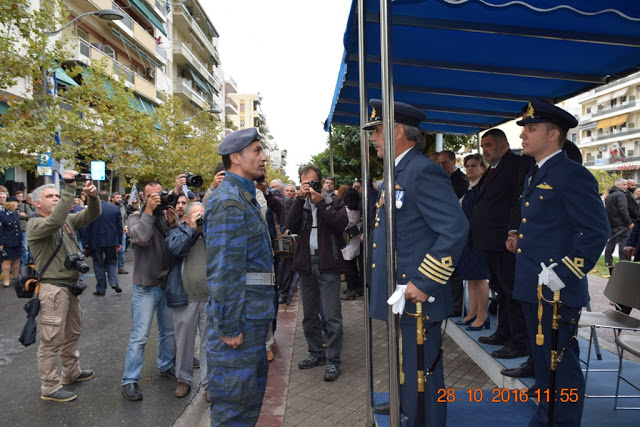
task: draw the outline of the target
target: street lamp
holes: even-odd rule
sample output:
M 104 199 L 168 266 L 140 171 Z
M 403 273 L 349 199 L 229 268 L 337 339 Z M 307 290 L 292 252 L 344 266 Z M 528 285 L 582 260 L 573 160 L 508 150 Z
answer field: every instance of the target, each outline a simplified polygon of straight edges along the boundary
M 124 14 L 122 12 L 112 9 L 102 9 L 102 10 L 91 12 L 87 12 L 79 15 L 62 27 L 54 31 L 46 33 L 47 36 L 53 36 L 59 33 L 70 26 L 77 21 L 82 18 L 89 15 L 93 15 L 105 20 L 109 20 L 112 21 L 116 20 L 120 20 L 124 18 Z

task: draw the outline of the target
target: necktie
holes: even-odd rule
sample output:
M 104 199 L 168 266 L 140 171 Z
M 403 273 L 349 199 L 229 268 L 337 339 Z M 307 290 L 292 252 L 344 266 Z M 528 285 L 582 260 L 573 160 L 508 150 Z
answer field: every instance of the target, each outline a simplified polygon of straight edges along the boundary
M 490 168 L 486 174 L 482 182 L 483 182 L 483 183 L 487 181 L 492 173 L 493 173 L 494 169 L 495 168 Z
M 535 167 L 533 169 L 531 177 L 531 181 L 529 182 L 533 182 L 533 181 L 539 169 L 538 165 L 535 165 Z

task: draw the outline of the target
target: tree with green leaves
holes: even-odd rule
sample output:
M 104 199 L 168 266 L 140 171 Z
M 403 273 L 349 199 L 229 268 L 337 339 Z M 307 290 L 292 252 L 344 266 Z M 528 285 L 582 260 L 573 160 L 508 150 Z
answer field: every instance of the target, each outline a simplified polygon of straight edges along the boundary
M 65 61 L 67 53 L 62 40 L 52 41 L 47 33 L 57 29 L 65 23 L 68 15 L 67 9 L 61 0 L 42 1 L 39 8 L 31 8 L 31 0 L 0 0 L 0 101 L 6 103 L 9 107 L 0 117 L 0 172 L 17 165 L 32 170 L 38 162 L 38 154 L 51 152 L 54 158 L 68 158 L 73 150 L 56 144 L 54 136 L 55 130 L 68 119 L 68 111 L 59 109 L 62 100 L 50 93 L 50 83 L 47 77 Z
M 615 181 L 620 178 L 622 178 L 622 174 L 619 172 L 608 172 L 603 170 L 595 169 L 587 169 L 592 173 L 596 179 L 598 183 L 599 190 L 598 191 L 602 194 L 615 185 Z

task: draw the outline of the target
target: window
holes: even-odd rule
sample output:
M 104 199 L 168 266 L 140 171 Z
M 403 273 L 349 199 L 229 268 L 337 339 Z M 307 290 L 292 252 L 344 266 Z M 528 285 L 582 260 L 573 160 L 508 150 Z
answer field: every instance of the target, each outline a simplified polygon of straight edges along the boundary
M 586 154 L 586 161 L 593 161 L 593 154 L 590 152 Z
M 612 99 L 610 102 L 610 104 L 612 108 L 616 106 L 617 104 L 617 99 Z
M 621 103 L 625 103 L 627 100 L 627 96 L 625 95 L 621 97 L 620 100 Z
M 577 133 L 572 133 L 571 137 L 571 141 L 574 143 L 578 142 L 577 141 Z
M 586 110 L 586 114 L 591 114 L 592 108 L 593 107 L 588 107 Z
M 241 129 L 245 128 L 245 121 L 246 120 L 242 119 L 240 121 L 240 127 Z
M 244 100 L 240 100 L 240 112 L 243 113 L 245 112 L 245 104 Z
M 627 149 L 627 156 L 632 157 L 630 156 L 634 156 L 634 151 L 633 149 L 629 149 L 628 151 Z
M 592 131 L 591 130 L 587 130 L 586 132 L 586 136 L 589 137 L 593 136 L 592 135 Z

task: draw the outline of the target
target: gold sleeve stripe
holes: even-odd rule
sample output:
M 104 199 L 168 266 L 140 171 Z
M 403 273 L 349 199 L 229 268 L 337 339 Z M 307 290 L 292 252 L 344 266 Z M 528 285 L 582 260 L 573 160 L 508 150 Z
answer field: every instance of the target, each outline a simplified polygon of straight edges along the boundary
M 427 254 L 424 261 L 428 263 L 432 263 L 452 273 L 454 272 L 455 268 L 452 267 L 452 261 L 451 257 L 446 257 L 441 260 L 443 261 L 439 261 L 429 254 Z
M 584 277 L 584 275 L 580 270 L 580 269 L 574 266 L 571 260 L 570 260 L 566 257 L 562 259 L 563 263 L 580 279 Z
M 572 260 L 565 256 L 563 260 L 570 264 L 573 268 L 575 271 L 573 272 L 581 278 L 585 276 L 585 275 L 580 268 L 584 266 L 584 262 L 582 258 L 577 258 L 573 260 Z M 580 260 L 577 263 L 576 260 Z
M 425 270 L 421 267 L 419 267 L 419 271 L 432 280 L 443 285 L 444 285 L 448 282 L 445 280 L 443 280 L 430 274 L 429 272 Z
M 446 273 L 442 273 L 434 269 L 429 265 L 426 265 L 424 262 L 420 267 L 432 274 L 446 281 L 450 276 L 452 274 Z
M 452 273 L 451 271 L 447 270 L 446 270 L 435 264 L 431 262 L 427 261 L 423 261 L 422 266 L 426 268 L 428 267 L 437 272 L 445 276 L 445 277 L 449 277 Z

